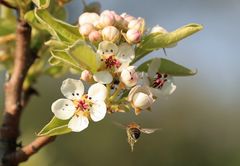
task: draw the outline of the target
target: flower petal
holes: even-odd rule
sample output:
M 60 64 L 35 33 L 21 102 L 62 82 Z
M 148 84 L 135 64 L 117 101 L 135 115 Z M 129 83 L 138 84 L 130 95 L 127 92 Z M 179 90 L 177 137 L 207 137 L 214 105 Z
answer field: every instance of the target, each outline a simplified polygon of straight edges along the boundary
M 67 98 L 71 100 L 80 99 L 84 92 L 84 86 L 82 82 L 82 81 L 74 79 L 67 79 L 65 80 L 64 80 L 61 87 L 61 91 L 63 95 Z
M 75 115 L 69 122 L 68 124 L 68 128 L 69 128 L 74 132 L 79 132 L 87 128 L 89 124 L 89 121 L 87 117 L 82 115 L 78 116 Z
M 175 86 L 173 78 L 169 76 L 167 82 L 165 82 L 163 86 L 160 90 L 160 92 L 164 95 L 171 95 L 176 89 L 176 84 Z
M 140 92 L 139 92 L 135 94 L 134 94 L 133 98 L 133 102 L 134 106 L 138 108 L 145 109 L 150 107 L 154 101 L 154 99 L 148 95 L 144 93 Z
M 98 48 L 97 53 L 103 56 L 109 57 L 107 56 L 109 55 L 116 55 L 118 51 L 118 46 L 115 44 L 111 42 L 106 41 L 102 41 L 101 44 L 100 42 Z
M 90 116 L 92 120 L 96 122 L 101 120 L 105 117 L 107 108 L 106 109 L 106 104 L 104 102 L 100 101 L 101 102 L 97 102 L 93 104 L 90 110 Z
M 154 78 L 154 77 L 158 71 L 158 70 L 160 66 L 161 59 L 157 58 L 156 58 L 152 60 L 149 66 L 148 70 L 148 74 L 150 78 Z
M 121 74 L 120 78 L 123 83 L 128 87 L 131 87 L 136 85 L 138 81 L 138 75 L 136 71 L 135 70 L 135 66 L 130 66 L 126 68 L 121 72 Z
M 72 101 L 68 99 L 59 99 L 57 100 L 52 104 L 51 109 L 55 116 L 60 119 L 65 120 L 70 119 L 73 115 L 76 109 Z
M 127 62 L 129 63 L 134 59 L 135 55 L 133 47 L 127 43 L 122 43 L 119 47 L 117 55 L 117 57 L 120 61 L 120 62 L 124 63 L 124 62 L 126 63 Z
M 150 84 L 150 83 L 147 73 L 143 72 L 137 74 L 139 75 L 138 78 L 139 76 L 138 83 L 136 84 L 140 85 L 145 86 L 143 85 L 149 86 Z
M 107 89 L 103 84 L 97 83 L 95 84 L 94 84 L 89 88 L 88 92 L 88 96 L 92 98 L 92 100 L 96 102 L 97 101 L 104 101 L 106 99 L 107 93 Z
M 97 82 L 103 84 L 108 84 L 112 82 L 113 78 L 109 71 L 105 70 L 104 71 L 100 71 L 96 73 L 93 75 L 93 79 Z

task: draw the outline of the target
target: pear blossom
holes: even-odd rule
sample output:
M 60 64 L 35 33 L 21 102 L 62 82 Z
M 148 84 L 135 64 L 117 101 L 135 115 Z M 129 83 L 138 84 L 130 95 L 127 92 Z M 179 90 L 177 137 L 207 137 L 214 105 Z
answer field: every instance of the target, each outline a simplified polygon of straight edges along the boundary
M 83 83 L 79 80 L 73 79 L 68 79 L 64 80 L 61 87 L 61 90 L 62 94 L 67 98 L 62 98 L 57 100 L 52 104 L 51 109 L 55 116 L 60 119 L 64 120 L 68 120 L 69 118 L 68 128 L 69 128 L 74 132 L 79 132 L 87 128 L 89 124 L 89 119 L 91 119 L 95 122 L 102 120 L 105 116 L 107 108 L 106 107 L 105 101 L 107 94 L 107 90 L 105 86 L 99 83 L 96 83 L 91 86 L 88 90 L 88 94 L 84 94 L 84 87 Z
M 95 73 L 93 77 L 95 81 L 100 83 L 107 84 L 111 83 L 113 79 L 113 74 L 120 72 L 124 69 L 125 69 L 129 66 L 130 62 L 134 59 L 135 55 L 134 50 L 131 45 L 130 45 L 127 43 L 123 43 L 118 46 L 115 44 L 111 42 L 106 41 L 102 41 L 99 45 L 97 52 L 101 57 L 101 59 L 104 65 L 102 66 L 104 66 L 102 70 Z
M 176 86 L 173 78 L 171 75 L 164 73 L 157 72 L 161 64 L 161 59 L 157 58 L 156 58 L 154 59 L 153 59 L 149 66 L 148 71 L 148 73 L 142 73 L 140 78 L 141 82 L 140 84 L 149 86 L 150 87 L 152 92 L 154 95 L 154 96 L 158 97 L 162 95 L 170 95 L 176 90 Z
M 135 66 L 131 66 L 127 67 L 128 68 L 122 70 L 121 74 L 120 79 L 127 87 L 132 87 L 136 85 L 138 81 L 138 74 L 135 70 Z
M 126 13 L 122 13 L 121 15 L 124 19 L 125 20 L 128 22 L 132 21 L 130 20 L 135 20 L 136 18 Z
M 155 100 L 153 95 L 149 87 L 147 86 L 145 86 L 137 85 L 131 89 L 128 95 L 128 101 L 131 102 L 132 105 L 135 109 L 135 114 L 138 115 L 141 111 L 141 110 L 150 108 L 152 104 L 153 104 Z

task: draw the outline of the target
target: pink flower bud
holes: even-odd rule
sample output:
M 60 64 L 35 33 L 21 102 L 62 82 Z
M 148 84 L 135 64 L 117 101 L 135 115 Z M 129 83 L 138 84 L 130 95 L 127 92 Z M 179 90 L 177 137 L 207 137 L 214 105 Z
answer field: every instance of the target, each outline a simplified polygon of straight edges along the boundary
M 132 20 L 131 20 L 128 25 L 128 28 L 131 29 L 135 29 L 141 32 L 143 32 L 145 27 L 145 23 L 144 19 L 140 18 Z
M 92 42 L 98 42 L 102 41 L 102 37 L 100 32 L 99 31 L 95 31 L 95 30 L 91 32 L 88 37 L 90 38 L 88 39 Z
M 81 25 L 83 26 L 80 26 L 79 30 L 80 34 L 84 36 L 88 36 L 90 33 L 91 32 L 94 30 L 94 26 L 92 24 L 88 23 L 85 24 Z
M 103 41 L 104 40 L 114 42 L 116 42 L 120 37 L 120 33 L 118 29 L 116 27 L 112 26 L 108 26 L 106 27 L 102 30 Z
M 141 40 L 142 35 L 141 32 L 135 29 L 129 29 L 126 34 L 127 41 L 131 43 L 134 43 L 135 44 L 140 42 Z
M 100 24 L 102 27 L 111 26 L 115 24 L 115 20 L 114 13 L 112 11 L 106 10 L 102 12 L 100 16 Z
M 136 19 L 136 18 L 132 16 L 127 14 L 128 13 L 122 13 L 121 16 L 128 22 L 130 22 L 132 20 Z
M 92 82 L 93 80 L 93 76 L 91 72 L 87 70 L 83 70 L 85 71 L 82 71 L 81 75 L 81 79 L 84 81 L 88 82 Z
M 95 13 L 90 13 L 86 12 L 82 14 L 79 18 L 79 25 L 81 26 L 85 24 L 90 23 L 94 25 L 95 25 L 95 22 L 99 20 L 99 15 Z

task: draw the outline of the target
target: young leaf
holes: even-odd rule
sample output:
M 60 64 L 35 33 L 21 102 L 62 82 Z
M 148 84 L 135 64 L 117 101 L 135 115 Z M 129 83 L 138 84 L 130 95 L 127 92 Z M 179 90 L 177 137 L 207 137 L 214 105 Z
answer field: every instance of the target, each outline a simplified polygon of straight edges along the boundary
M 80 34 L 77 26 L 73 26 L 55 18 L 51 16 L 49 12 L 46 10 L 35 10 L 35 15 L 39 22 L 43 24 L 46 28 L 57 40 L 64 41 L 69 43 L 73 43 L 78 40 L 82 38 Z
M 85 42 L 83 41 L 78 41 L 66 50 L 69 54 L 77 60 L 81 67 L 81 68 L 92 71 L 93 73 L 96 72 L 99 67 L 99 63 L 97 54 L 94 52 L 92 47 Z
M 143 72 L 147 72 L 150 64 L 153 60 L 154 62 L 154 63 L 158 64 L 158 71 L 159 73 L 163 73 L 168 74 L 174 76 L 189 76 L 194 75 L 198 72 L 196 71 L 194 71 L 187 68 L 174 62 L 164 58 L 155 58 L 146 62 L 139 66 L 137 70 Z
M 43 9 L 48 8 L 50 1 L 51 0 L 32 0 L 33 2 L 34 3 L 35 3 L 38 8 Z
M 149 35 L 145 36 L 143 40 L 140 44 L 136 49 L 136 56 L 132 63 L 132 64 L 136 62 L 145 56 L 149 53 L 153 51 L 161 48 L 165 48 L 173 44 L 175 44 L 179 41 L 199 31 L 203 28 L 203 26 L 199 24 L 188 24 L 172 32 L 163 34 L 164 33 L 150 33 Z
M 52 50 L 51 53 L 53 58 L 49 59 L 52 60 L 49 62 L 54 63 L 59 63 L 59 61 L 60 61 L 71 67 L 72 67 L 78 70 L 81 70 L 80 64 L 70 55 L 65 51 L 61 50 Z M 53 59 L 54 58 L 56 59 Z
M 203 28 L 202 25 L 196 24 L 189 24 L 187 25 L 182 27 L 172 32 L 164 34 L 162 33 L 152 33 L 147 36 L 140 45 L 139 48 L 150 51 L 155 50 L 161 48 L 165 48 L 170 45 L 176 43 L 181 40 L 199 31 Z
M 57 118 L 54 116 L 50 122 L 36 135 L 41 136 L 49 136 L 60 135 L 65 134 L 71 132 L 71 130 L 72 129 L 68 128 L 68 124 L 69 120 L 61 120 Z

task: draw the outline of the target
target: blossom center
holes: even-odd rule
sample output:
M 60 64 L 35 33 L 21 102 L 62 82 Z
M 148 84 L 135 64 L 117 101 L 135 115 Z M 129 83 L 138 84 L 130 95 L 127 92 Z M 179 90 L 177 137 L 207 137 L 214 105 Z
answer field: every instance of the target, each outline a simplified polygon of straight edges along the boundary
M 110 69 L 114 67 L 119 68 L 121 66 L 121 62 L 117 60 L 117 59 L 112 56 L 110 56 L 104 60 L 104 61 L 107 69 L 108 67 Z
M 167 79 L 168 75 L 166 74 L 156 73 L 155 78 L 154 76 L 153 87 L 156 88 L 161 89 L 163 86 L 166 81 L 167 83 Z
M 92 104 L 91 97 L 88 97 L 88 95 L 85 95 L 79 100 L 74 101 L 74 102 L 77 112 L 82 112 L 89 111 L 90 108 Z

